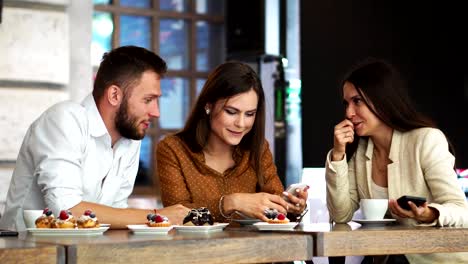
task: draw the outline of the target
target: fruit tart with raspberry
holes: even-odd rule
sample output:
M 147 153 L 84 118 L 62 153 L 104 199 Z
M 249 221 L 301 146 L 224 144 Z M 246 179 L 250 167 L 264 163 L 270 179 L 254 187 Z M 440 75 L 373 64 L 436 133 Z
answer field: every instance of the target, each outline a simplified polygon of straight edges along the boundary
M 275 209 L 268 209 L 264 211 L 265 215 L 268 219 L 267 222 L 271 224 L 286 224 L 290 222 L 288 218 L 282 213 L 280 213 Z
M 92 210 L 88 209 L 77 219 L 77 227 L 80 228 L 96 228 L 100 227 L 100 225 L 95 213 Z
M 52 212 L 49 208 L 45 208 L 43 211 L 42 215 L 38 217 L 35 221 L 36 228 L 50 228 L 52 223 L 55 219 L 55 217 Z
M 150 227 L 168 227 L 172 225 L 167 217 L 156 213 L 156 211 L 153 213 L 149 213 L 147 216 L 147 220 L 146 225 Z
M 52 228 L 64 228 L 71 229 L 76 227 L 76 220 L 72 214 L 71 211 L 67 210 L 61 210 L 58 218 L 57 218 L 52 222 L 51 227 Z

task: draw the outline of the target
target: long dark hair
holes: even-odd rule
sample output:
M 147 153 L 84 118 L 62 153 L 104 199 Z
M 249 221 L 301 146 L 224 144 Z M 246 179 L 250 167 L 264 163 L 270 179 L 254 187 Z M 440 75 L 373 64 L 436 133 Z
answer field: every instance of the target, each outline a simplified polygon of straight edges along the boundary
M 422 127 L 437 127 L 431 119 L 417 111 L 409 96 L 406 83 L 397 69 L 387 62 L 381 59 L 371 58 L 367 58 L 357 63 L 344 77 L 341 83 L 341 87 L 343 86 L 345 82 L 350 82 L 356 87 L 357 91 L 369 109 L 373 113 L 383 122 L 395 130 L 403 132 Z M 355 135 L 353 143 L 349 144 L 346 149 L 347 158 L 350 159 L 356 150 L 359 142 L 359 136 Z M 343 89 L 341 88 L 341 93 L 343 93 Z
M 265 123 L 265 98 L 263 88 L 259 77 L 251 67 L 244 63 L 236 61 L 229 61 L 218 66 L 209 76 L 201 91 L 183 130 L 176 134 L 188 145 L 193 152 L 200 152 L 206 145 L 211 128 L 209 115 L 206 114 L 205 107 L 208 104 L 215 105 L 217 101 L 227 99 L 239 94 L 247 92 L 253 89 L 256 93 L 258 97 L 258 102 L 255 121 L 251 130 L 240 142 L 239 147 L 244 151 L 250 151 L 250 161 L 257 174 L 259 187 L 263 187 L 264 181 L 263 172 L 260 165 L 261 156 L 264 143 Z

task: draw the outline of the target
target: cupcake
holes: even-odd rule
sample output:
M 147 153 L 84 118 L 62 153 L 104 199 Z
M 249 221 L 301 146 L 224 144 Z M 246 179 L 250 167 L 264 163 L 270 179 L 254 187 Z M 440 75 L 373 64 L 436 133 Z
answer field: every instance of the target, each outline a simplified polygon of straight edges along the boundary
M 204 207 L 203 207 L 196 209 L 192 209 L 183 220 L 183 224 L 186 225 L 200 226 L 207 225 L 213 225 L 214 223 L 214 219 L 210 212 L 208 208 Z
M 269 209 L 265 210 L 265 216 L 268 218 L 267 222 L 271 224 L 284 224 L 289 223 L 289 219 L 282 213 L 280 213 L 275 209 Z
M 152 227 L 167 227 L 171 226 L 171 224 L 168 218 L 165 216 L 155 213 L 151 213 L 147 215 L 147 226 Z
M 49 228 L 51 227 L 51 223 L 55 220 L 55 217 L 52 212 L 49 208 L 45 208 L 43 211 L 43 214 L 39 217 L 37 218 L 35 222 L 36 228 Z
M 80 228 L 96 228 L 100 227 L 99 221 L 98 220 L 95 214 L 89 209 L 88 208 L 77 220 L 77 227 Z
M 65 228 L 70 229 L 75 228 L 76 224 L 76 221 L 74 217 L 71 213 L 71 211 L 63 210 L 61 210 L 58 218 L 53 221 L 51 225 L 51 228 Z

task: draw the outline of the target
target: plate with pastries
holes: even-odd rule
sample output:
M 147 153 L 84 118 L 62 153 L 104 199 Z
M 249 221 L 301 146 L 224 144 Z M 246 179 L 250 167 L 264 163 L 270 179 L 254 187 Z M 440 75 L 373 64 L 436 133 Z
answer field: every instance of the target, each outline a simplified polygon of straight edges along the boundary
M 101 226 L 95 213 L 91 210 L 86 210 L 80 217 L 76 217 L 68 210 L 61 210 L 57 218 L 49 208 L 45 208 L 42 214 L 35 221 L 35 228 L 27 228 L 27 231 L 35 235 L 67 236 L 72 235 L 101 235 L 111 227 L 107 226 Z
M 287 218 L 285 214 L 279 212 L 275 209 L 267 209 L 264 213 L 268 220 L 266 222 L 262 222 L 254 223 L 253 226 L 255 226 L 258 230 L 265 231 L 289 230 L 292 230 L 300 223 L 296 222 L 292 222 Z
M 154 211 L 154 213 L 149 213 L 147 216 L 147 220 L 145 224 L 133 225 L 127 225 L 127 228 L 133 232 L 135 234 L 145 234 L 162 235 L 166 235 L 173 227 L 173 226 L 167 217 L 163 215 L 159 214 Z

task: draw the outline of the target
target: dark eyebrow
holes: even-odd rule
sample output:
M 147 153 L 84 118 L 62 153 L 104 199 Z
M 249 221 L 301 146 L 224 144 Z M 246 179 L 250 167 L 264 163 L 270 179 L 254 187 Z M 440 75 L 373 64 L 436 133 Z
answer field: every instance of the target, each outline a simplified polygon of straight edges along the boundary
M 148 98 L 157 98 L 161 97 L 161 95 L 159 94 L 150 93 L 152 94 L 147 94 L 143 97 Z
M 232 106 L 230 106 L 226 105 L 225 108 L 229 108 L 237 111 L 240 112 L 240 110 Z M 256 112 L 257 110 L 257 108 L 254 109 L 245 111 L 248 112 Z

